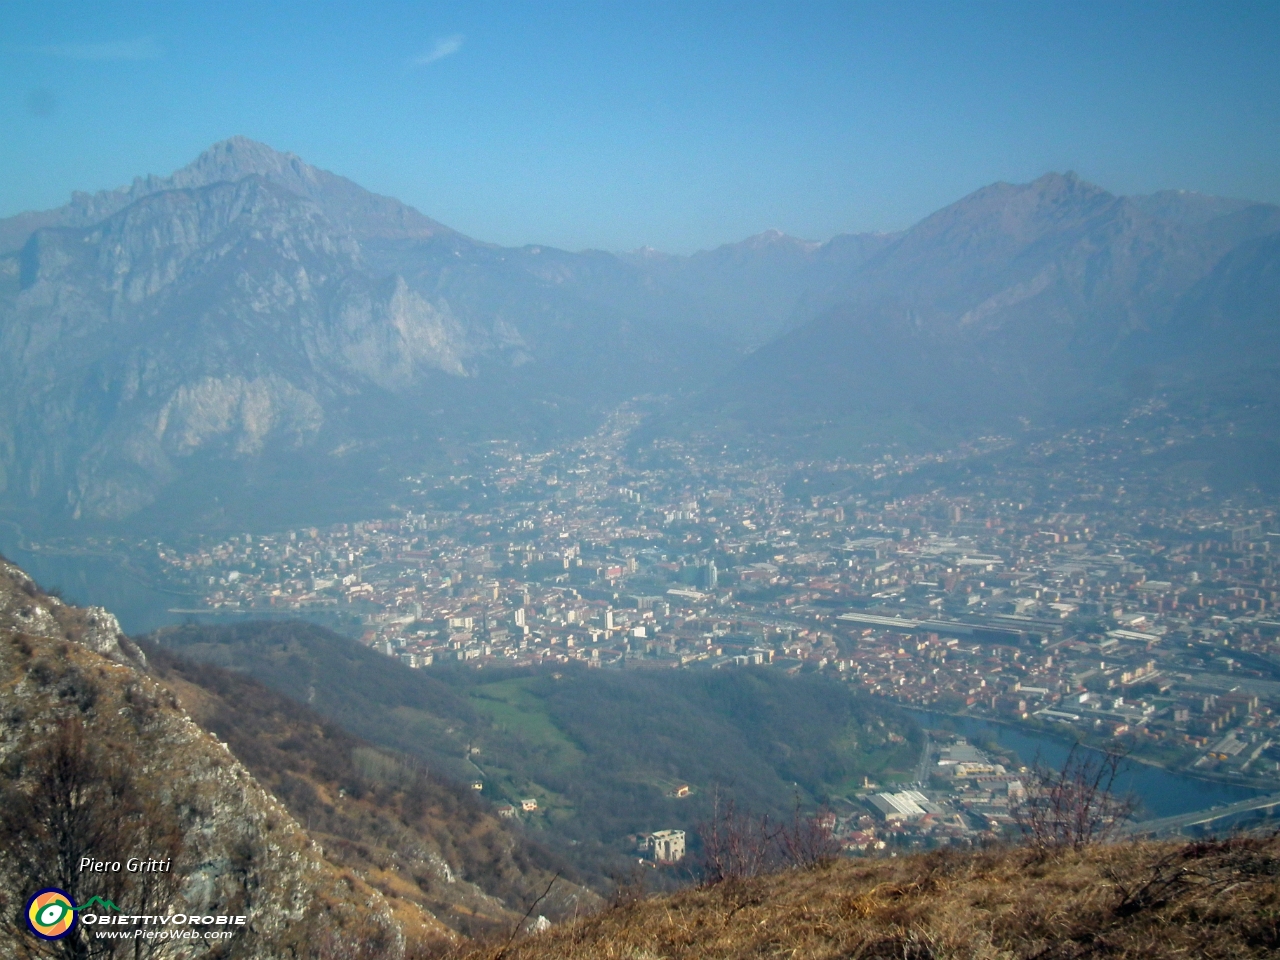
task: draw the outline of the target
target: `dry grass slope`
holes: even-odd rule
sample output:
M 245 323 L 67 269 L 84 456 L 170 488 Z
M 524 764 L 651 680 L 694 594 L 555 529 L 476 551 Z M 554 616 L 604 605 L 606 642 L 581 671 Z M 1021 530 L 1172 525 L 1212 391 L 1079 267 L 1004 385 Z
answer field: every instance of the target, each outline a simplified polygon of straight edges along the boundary
M 972 854 L 941 852 L 895 860 L 848 861 L 621 904 L 594 916 L 519 941 L 460 952 L 464 960 L 562 960 L 608 958 L 623 960 L 711 960 L 715 958 L 896 958 L 900 960 L 1060 960 L 1080 958 L 1218 958 L 1273 957 L 1280 953 L 1280 841 L 1274 837 L 1183 845 L 1149 843 L 1092 847 L 1054 857 L 1037 857 L 1025 847 Z

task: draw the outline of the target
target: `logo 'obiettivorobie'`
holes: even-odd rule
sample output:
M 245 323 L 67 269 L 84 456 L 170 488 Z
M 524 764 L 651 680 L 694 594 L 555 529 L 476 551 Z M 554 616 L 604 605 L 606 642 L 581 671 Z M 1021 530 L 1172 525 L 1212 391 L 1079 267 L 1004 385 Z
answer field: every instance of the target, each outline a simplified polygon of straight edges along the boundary
M 95 895 L 78 907 L 71 896 L 59 888 L 47 887 L 32 895 L 27 902 L 25 915 L 30 931 L 39 938 L 52 941 L 61 939 L 71 933 L 78 919 L 87 927 L 138 927 L 132 935 L 164 940 L 211 939 L 229 939 L 235 932 L 234 928 L 246 926 L 248 917 L 244 915 L 202 915 L 198 914 L 126 915 L 113 901 Z M 129 935 L 98 932 L 99 937 Z M 209 931 L 210 926 L 224 929 Z M 95 906 L 99 912 L 91 912 Z M 119 915 L 113 917 L 111 911 Z
M 66 936 L 74 926 L 77 913 L 95 906 L 119 912 L 119 907 L 110 901 L 96 895 L 81 906 L 77 906 L 72 898 L 64 890 L 50 887 L 40 890 L 29 899 L 26 910 L 26 917 L 30 930 L 37 936 L 47 940 L 57 940 Z
M 76 905 L 67 893 L 57 888 L 46 888 L 37 892 L 29 899 L 26 909 L 26 918 L 30 929 L 36 936 L 46 940 L 58 940 L 67 935 L 73 928 L 76 920 Z

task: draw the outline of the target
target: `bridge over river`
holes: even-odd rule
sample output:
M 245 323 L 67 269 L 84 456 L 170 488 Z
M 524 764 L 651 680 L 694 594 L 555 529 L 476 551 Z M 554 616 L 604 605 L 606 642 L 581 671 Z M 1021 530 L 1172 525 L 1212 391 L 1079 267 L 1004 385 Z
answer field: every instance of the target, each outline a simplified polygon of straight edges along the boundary
M 1280 793 L 1276 793 L 1247 799 L 1231 804 L 1183 814 L 1129 824 L 1118 832 L 1120 837 L 1154 837 L 1175 834 L 1190 827 L 1205 826 L 1214 822 L 1241 816 L 1263 810 L 1269 810 L 1280 806 Z

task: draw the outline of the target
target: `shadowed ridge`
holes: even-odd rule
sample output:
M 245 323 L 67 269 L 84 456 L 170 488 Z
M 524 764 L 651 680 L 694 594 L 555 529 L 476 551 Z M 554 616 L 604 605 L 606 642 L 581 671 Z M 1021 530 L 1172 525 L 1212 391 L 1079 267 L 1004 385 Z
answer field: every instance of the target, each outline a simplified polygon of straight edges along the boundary
M 127 642 L 111 632 L 115 618 L 63 604 L 10 564 L 0 561 L 0 786 L 0 941 L 19 950 L 0 950 L 3 956 L 29 956 L 20 905 L 42 885 L 61 888 L 76 902 L 119 905 L 123 916 L 209 915 L 246 916 L 232 941 L 233 956 L 330 956 L 329 949 L 343 943 L 351 960 L 401 960 L 410 943 L 439 946 L 457 937 L 428 912 L 412 904 L 394 914 L 381 894 L 353 873 L 335 866 L 284 808 L 217 739 L 194 722 L 171 691 L 143 668 L 144 659 L 122 657 Z M 167 862 L 165 874 L 81 871 L 75 867 L 85 856 L 107 862 L 151 855 Z M 121 956 L 108 944 L 93 951 L 68 951 L 66 955 Z M 142 930 L 144 920 L 121 921 Z

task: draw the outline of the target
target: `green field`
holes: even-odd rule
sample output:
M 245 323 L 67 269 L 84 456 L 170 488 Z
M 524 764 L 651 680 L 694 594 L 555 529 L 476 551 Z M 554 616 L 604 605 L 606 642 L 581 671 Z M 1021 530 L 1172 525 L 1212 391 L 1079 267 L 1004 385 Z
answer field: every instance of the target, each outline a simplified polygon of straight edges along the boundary
M 537 681 L 533 678 L 516 678 L 471 688 L 468 694 L 476 710 L 491 719 L 494 730 L 508 736 L 518 738 L 532 746 L 544 750 L 557 768 L 581 764 L 585 755 L 554 723 L 548 714 L 546 701 L 529 689 Z
M 768 670 L 662 673 L 573 670 L 560 674 L 530 674 L 467 686 L 468 701 L 489 725 L 476 736 L 488 794 L 513 799 L 532 795 L 548 808 L 526 818 L 535 827 L 556 819 L 558 831 L 581 843 L 613 845 L 626 835 L 666 827 L 692 828 L 707 816 L 716 793 L 731 795 L 740 806 L 779 817 L 788 815 L 797 801 L 807 808 L 858 789 L 867 775 L 883 783 L 910 772 L 920 745 L 911 725 L 838 684 L 815 677 L 790 677 Z M 691 793 L 682 799 L 670 795 L 677 784 L 688 784 Z M 463 684 L 475 674 L 453 676 Z

